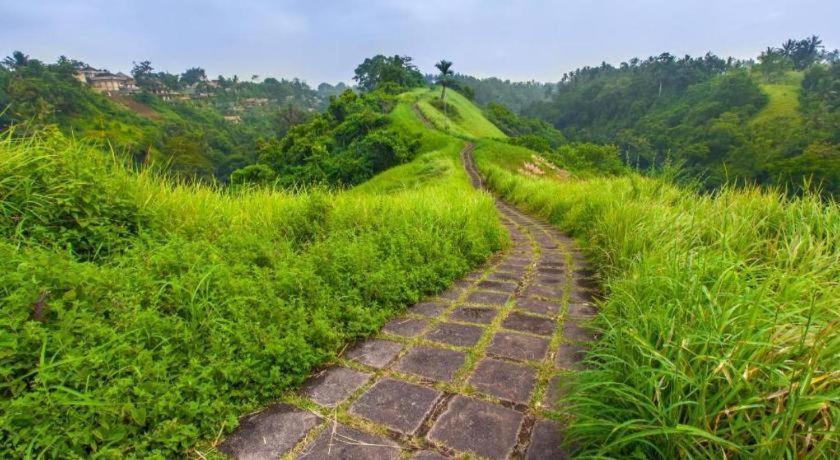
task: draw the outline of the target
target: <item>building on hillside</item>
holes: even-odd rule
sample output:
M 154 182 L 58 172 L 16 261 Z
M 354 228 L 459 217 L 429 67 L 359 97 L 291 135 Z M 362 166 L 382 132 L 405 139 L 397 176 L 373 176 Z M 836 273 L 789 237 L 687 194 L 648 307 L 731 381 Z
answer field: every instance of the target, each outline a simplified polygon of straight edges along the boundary
M 235 124 L 239 124 L 241 121 L 241 117 L 238 115 L 225 115 L 223 118 L 227 121 Z
M 77 70 L 75 77 L 77 80 L 90 86 L 92 90 L 102 93 L 112 94 L 121 93 L 131 93 L 137 91 L 138 89 L 133 78 L 121 72 L 114 74 L 106 70 L 97 69 L 90 66 L 86 66 Z

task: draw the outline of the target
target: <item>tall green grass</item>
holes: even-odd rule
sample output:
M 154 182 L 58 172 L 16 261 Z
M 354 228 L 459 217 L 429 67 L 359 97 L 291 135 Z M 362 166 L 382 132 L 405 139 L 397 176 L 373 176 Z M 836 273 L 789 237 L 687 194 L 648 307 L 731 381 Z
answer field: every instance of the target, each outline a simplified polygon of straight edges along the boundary
M 389 172 L 366 188 L 344 192 L 317 190 L 290 192 L 268 189 L 229 191 L 206 186 L 175 183 L 151 173 L 133 171 L 112 156 L 51 132 L 32 139 L 0 139 L 0 457 L 184 457 L 197 442 L 232 430 L 239 417 L 299 383 L 315 367 L 330 359 L 346 341 L 375 332 L 386 320 L 426 294 L 442 289 L 505 243 L 491 198 L 472 190 L 452 153 L 463 143 L 456 139 L 423 139 L 426 153 L 416 162 Z
M 840 417 L 840 211 L 836 203 L 825 204 L 813 195 L 790 200 L 778 192 L 725 188 L 715 195 L 700 195 L 655 179 L 634 176 L 558 181 L 522 177 L 504 165 L 507 154 L 497 143 L 482 143 L 476 151 L 477 163 L 491 187 L 516 205 L 542 216 L 580 240 L 602 272 L 607 296 L 596 322 L 601 337 L 592 345 L 587 370 L 576 375 L 566 403 L 572 417 L 568 440 L 579 446 L 582 458 L 837 458 L 840 452 L 837 424 Z
M 452 108 L 452 113 L 445 114 L 442 110 L 432 105 L 431 101 L 439 97 L 440 93 L 435 90 L 430 90 L 423 93 L 414 93 L 420 95 L 417 104 L 418 108 L 429 121 L 438 129 L 449 134 L 466 139 L 489 138 L 496 138 L 500 139 L 508 137 L 501 130 L 485 118 L 480 109 L 456 91 L 447 91 L 446 98 L 447 107 Z

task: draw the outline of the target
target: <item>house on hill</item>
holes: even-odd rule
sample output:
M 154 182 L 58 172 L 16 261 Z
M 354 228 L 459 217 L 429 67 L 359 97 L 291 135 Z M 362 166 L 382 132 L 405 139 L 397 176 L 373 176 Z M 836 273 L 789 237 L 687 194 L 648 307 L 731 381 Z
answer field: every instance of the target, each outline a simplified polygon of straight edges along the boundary
M 97 69 L 90 66 L 86 66 L 77 70 L 75 77 L 77 80 L 90 86 L 93 91 L 109 94 L 125 94 L 132 93 L 138 90 L 133 78 L 121 72 L 114 74 L 106 70 Z

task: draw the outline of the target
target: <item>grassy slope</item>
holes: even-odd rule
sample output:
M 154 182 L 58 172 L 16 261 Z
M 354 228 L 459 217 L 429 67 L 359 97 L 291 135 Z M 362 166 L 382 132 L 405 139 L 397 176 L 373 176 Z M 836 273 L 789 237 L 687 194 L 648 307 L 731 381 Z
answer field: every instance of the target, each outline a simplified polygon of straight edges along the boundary
M 488 177 L 489 185 L 515 204 L 548 219 L 577 238 L 588 249 L 603 274 L 608 295 L 596 324 L 603 332 L 590 354 L 591 369 L 579 374 L 568 411 L 576 416 L 569 439 L 584 447 L 582 454 L 608 458 L 643 457 L 651 458 L 720 457 L 768 458 L 797 457 L 832 458 L 840 449 L 834 424 L 840 417 L 840 333 L 836 302 L 840 295 L 840 208 L 810 196 L 789 202 L 774 192 L 725 190 L 716 196 L 701 196 L 658 180 L 635 176 L 566 181 L 562 182 L 527 178 L 516 173 L 524 154 L 500 142 L 480 142 L 476 154 L 478 166 Z
M 799 94 L 802 82 L 804 76 L 802 72 L 791 71 L 782 82 L 771 84 L 765 83 L 760 85 L 761 89 L 766 93 L 769 98 L 767 105 L 749 121 L 752 124 L 760 124 L 768 122 L 778 118 L 784 118 L 794 120 L 801 121 L 801 115 L 799 111 Z
M 431 132 L 422 138 L 424 153 L 415 162 L 390 170 L 358 189 L 341 193 L 318 191 L 293 194 L 262 189 L 233 194 L 200 185 L 176 186 L 147 173 L 136 174 L 89 147 L 53 135 L 39 140 L 0 141 L 0 360 L 0 456 L 38 455 L 71 457 L 108 456 L 183 456 L 200 439 L 210 439 L 233 428 L 238 417 L 299 383 L 313 368 L 325 362 L 348 340 L 374 332 L 390 317 L 428 293 L 440 290 L 502 245 L 505 239 L 490 198 L 473 190 L 455 158 L 464 141 Z M 425 132 L 410 110 L 411 95 L 391 115 L 406 131 Z
M 446 100 L 455 110 L 459 117 L 446 117 L 443 112 L 429 103 L 434 98 L 439 97 L 440 93 L 433 89 L 423 92 L 417 105 L 426 118 L 437 128 L 443 131 L 465 139 L 486 138 L 507 138 L 505 134 L 485 118 L 479 108 L 455 91 L 447 91 Z

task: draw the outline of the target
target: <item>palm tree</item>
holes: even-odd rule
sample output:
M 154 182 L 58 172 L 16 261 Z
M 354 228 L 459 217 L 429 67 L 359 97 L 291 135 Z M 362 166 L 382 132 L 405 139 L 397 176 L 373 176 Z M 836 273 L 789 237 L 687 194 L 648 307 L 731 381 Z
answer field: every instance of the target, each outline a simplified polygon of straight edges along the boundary
M 451 69 L 453 63 L 450 61 L 442 60 L 434 65 L 440 72 L 440 76 L 438 77 L 438 81 L 442 86 L 442 92 L 441 99 L 443 100 L 445 97 L 445 93 L 448 82 L 448 77 L 455 74 Z

